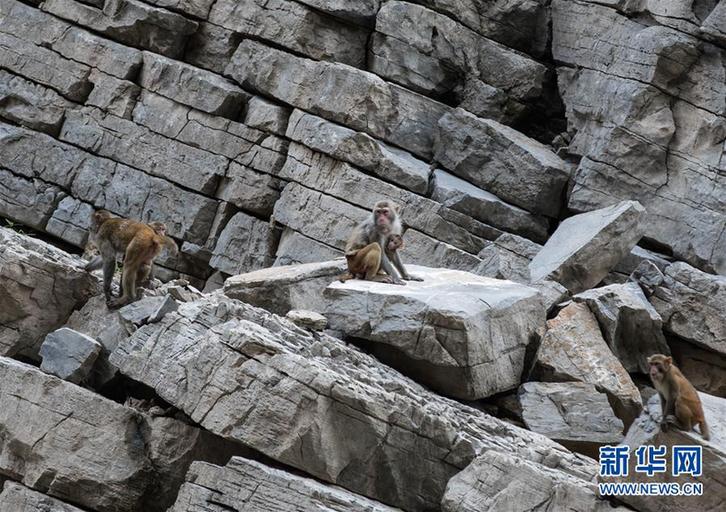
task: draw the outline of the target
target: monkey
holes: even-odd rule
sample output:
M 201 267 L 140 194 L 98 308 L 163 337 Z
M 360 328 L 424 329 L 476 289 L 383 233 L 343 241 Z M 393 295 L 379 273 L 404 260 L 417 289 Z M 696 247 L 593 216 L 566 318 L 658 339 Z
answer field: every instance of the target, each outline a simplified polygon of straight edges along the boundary
M 380 245 L 373 243 L 351 254 L 346 255 L 348 266 L 348 272 L 338 277 L 338 281 L 343 282 L 353 279 L 361 279 L 392 284 L 391 276 L 383 275 L 380 270 L 381 262 L 381 256 Z M 402 236 L 398 234 L 393 234 L 388 236 L 386 243 L 386 251 L 392 253 L 403 248 L 404 244 Z
M 691 431 L 697 423 L 703 438 L 709 440 L 710 436 L 700 399 L 696 390 L 673 363 L 672 358 L 661 354 L 655 354 L 648 357 L 649 373 L 650 377 L 660 397 L 662 412 L 661 426 L 665 431 L 671 422 L 682 430 Z
M 421 281 L 422 279 L 409 275 L 402 262 L 398 251 L 391 252 L 387 250 L 386 241 L 390 235 L 402 235 L 402 225 L 400 215 L 400 206 L 393 201 L 379 201 L 373 206 L 372 215 L 360 223 L 354 228 L 346 245 L 345 251 L 346 257 L 354 256 L 360 251 L 366 248 L 366 253 L 380 254 L 380 266 L 387 275 L 391 278 L 392 284 L 402 285 L 406 283 L 400 279 L 407 280 Z M 377 248 L 368 248 L 374 243 Z
M 98 248 L 100 255 L 94 258 L 86 264 L 85 269 L 91 271 L 103 268 L 103 289 L 108 307 L 114 309 L 132 302 L 138 298 L 137 284 L 149 278 L 153 261 L 161 252 L 163 246 L 175 255 L 179 252 L 175 242 L 166 235 L 166 227 L 163 223 L 155 222 L 149 225 L 137 221 L 115 217 L 107 210 L 100 210 L 92 214 L 90 233 L 90 241 Z M 114 299 L 110 290 L 118 253 L 125 255 L 121 280 L 121 298 Z

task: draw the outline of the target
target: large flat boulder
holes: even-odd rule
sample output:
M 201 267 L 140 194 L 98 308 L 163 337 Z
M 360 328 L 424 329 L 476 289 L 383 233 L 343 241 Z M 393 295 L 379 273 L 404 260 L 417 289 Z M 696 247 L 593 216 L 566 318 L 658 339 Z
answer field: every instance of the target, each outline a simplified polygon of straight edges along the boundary
M 492 120 L 480 118 L 462 109 L 457 109 L 439 118 L 434 148 L 436 161 L 450 172 L 471 183 L 498 196 L 504 200 L 531 212 L 557 218 L 561 206 L 561 198 L 569 177 L 567 166 L 550 148 L 509 127 Z
M 704 413 L 710 429 L 711 437 L 710 441 L 705 441 L 697 431 L 687 432 L 673 428 L 664 433 L 660 428 L 661 408 L 657 392 L 649 400 L 646 408 L 632 426 L 623 442 L 630 448 L 628 467 L 628 475 L 624 477 L 601 477 L 600 481 L 615 482 L 634 482 L 650 484 L 669 483 L 701 483 L 704 491 L 700 495 L 664 496 L 659 497 L 618 495 L 617 499 L 639 511 L 648 512 L 659 512 L 665 510 L 672 512 L 690 512 L 698 510 L 719 510 L 726 499 L 726 490 L 723 485 L 722 476 L 726 468 L 726 399 L 714 397 L 703 393 L 699 394 L 703 405 Z M 689 475 L 672 476 L 673 468 L 672 451 L 674 446 L 683 446 L 700 447 L 702 451 L 702 474 L 696 477 Z M 638 460 L 636 453 L 637 448 L 644 445 L 662 446 L 666 447 L 666 471 L 656 473 L 651 476 L 634 470 Z
M 663 323 L 661 317 L 647 299 L 637 283 L 631 282 L 623 284 L 616 284 L 588 290 L 572 297 L 574 301 L 587 304 L 596 317 L 601 328 L 604 338 L 613 352 L 629 372 L 637 372 L 648 373 L 647 357 L 655 353 L 668 354 L 669 350 L 663 331 Z
M 443 394 L 466 399 L 478 399 L 515 388 L 521 380 L 526 350 L 544 328 L 546 310 L 536 289 L 509 281 L 491 279 L 460 271 L 411 266 L 407 269 L 412 275 L 423 278 L 423 282 L 407 282 L 406 287 L 353 279 L 345 283 L 334 282 L 326 290 L 329 306 L 326 313 L 332 329 L 340 331 L 348 336 L 374 342 L 375 350 L 400 370 Z
M 126 376 L 153 387 L 162 399 L 184 411 L 206 430 L 240 442 L 280 462 L 302 470 L 319 479 L 406 510 L 421 511 L 438 508 L 447 481 L 486 448 L 496 448 L 589 480 L 595 473 L 595 463 L 574 455 L 547 438 L 507 424 L 482 412 L 438 396 L 348 344 L 324 334 L 305 332 L 286 320 L 236 300 L 215 294 L 184 305 L 158 323 L 143 326 L 118 346 L 111 359 Z
M 92 296 L 100 292 L 99 279 L 82 269 L 85 262 L 81 258 L 71 255 L 37 239 L 0 227 L 0 355 L 14 356 L 18 353 L 38 360 L 38 351 L 46 335 L 62 326 L 74 310 L 82 305 Z
M 243 453 L 243 449 L 235 447 L 201 430 L 171 418 L 150 418 L 90 391 L 43 373 L 34 367 L 6 358 L 0 358 L 0 429 L 3 433 L 3 441 L 0 447 L 0 474 L 8 475 L 32 489 L 90 510 L 106 510 L 110 512 L 163 511 L 172 503 L 186 470 L 194 458 L 220 462 L 231 455 Z
M 328 485 L 240 457 L 234 457 L 224 467 L 202 462 L 193 463 L 174 505 L 168 512 L 188 512 L 193 509 L 208 512 L 287 512 L 327 510 L 339 512 L 394 512 L 399 510 L 355 494 L 336 486 Z
M 638 415 L 643 407 L 640 393 L 623 366 L 611 351 L 601 334 L 596 318 L 584 304 L 572 303 L 560 311 L 555 318 L 547 322 L 548 331 L 543 338 L 535 359 L 533 377 L 539 380 L 550 382 L 577 381 L 592 384 L 599 390 L 608 394 L 612 401 L 614 411 L 627 428 Z
M 225 281 L 223 291 L 226 296 L 263 308 L 283 316 L 292 310 L 303 308 L 321 313 L 325 311 L 328 301 L 323 295 L 324 289 L 340 275 L 346 272 L 347 265 L 344 259 L 295 265 L 276 266 L 233 276 Z
M 617 204 L 601 209 L 571 217 L 562 222 L 541 250 L 532 260 L 529 265 L 532 282 L 548 278 L 557 281 L 573 293 L 578 293 L 593 287 L 599 283 L 613 267 L 627 255 L 644 234 L 640 221 L 645 210 L 637 201 L 624 201 Z

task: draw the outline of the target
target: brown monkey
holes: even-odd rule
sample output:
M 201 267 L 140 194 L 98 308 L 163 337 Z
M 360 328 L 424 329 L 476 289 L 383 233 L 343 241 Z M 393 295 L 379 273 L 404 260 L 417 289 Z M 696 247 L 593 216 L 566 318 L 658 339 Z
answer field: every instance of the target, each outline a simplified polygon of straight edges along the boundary
M 400 280 L 422 280 L 409 275 L 404 266 L 397 251 L 388 252 L 386 242 L 389 235 L 402 235 L 402 224 L 400 218 L 400 206 L 391 201 L 379 201 L 373 206 L 372 215 L 355 227 L 346 245 L 346 257 L 354 256 L 361 250 L 373 244 L 378 246 L 377 251 L 380 255 L 380 266 L 390 277 L 393 284 L 406 284 Z M 376 249 L 368 249 L 368 253 L 372 250 L 375 254 Z
M 91 271 L 103 267 L 104 293 L 109 308 L 117 308 L 134 301 L 138 298 L 137 284 L 149 278 L 152 262 L 160 253 L 163 247 L 167 247 L 174 255 L 179 251 L 176 243 L 166 235 L 166 226 L 162 223 L 153 223 L 149 225 L 136 221 L 114 217 L 109 211 L 99 210 L 93 214 L 90 231 L 90 240 L 98 248 L 100 255 L 91 260 L 84 269 Z M 124 260 L 121 282 L 122 296 L 114 301 L 111 292 L 111 284 L 118 254 L 124 254 Z
M 380 271 L 381 261 L 381 252 L 380 247 L 377 243 L 373 243 L 351 254 L 346 255 L 349 271 L 338 278 L 341 283 L 351 279 L 363 279 L 373 281 L 388 283 L 393 283 L 392 278 L 386 275 L 382 275 Z M 386 245 L 386 251 L 392 253 L 404 247 L 404 243 L 401 235 L 393 234 L 387 238 Z
M 709 440 L 709 430 L 704 415 L 701 402 L 697 392 L 693 386 L 673 363 L 672 358 L 661 354 L 655 354 L 648 358 L 650 378 L 659 394 L 661 403 L 662 413 L 661 427 L 665 430 L 671 422 L 684 431 L 691 431 L 694 425 L 698 424 L 703 438 Z

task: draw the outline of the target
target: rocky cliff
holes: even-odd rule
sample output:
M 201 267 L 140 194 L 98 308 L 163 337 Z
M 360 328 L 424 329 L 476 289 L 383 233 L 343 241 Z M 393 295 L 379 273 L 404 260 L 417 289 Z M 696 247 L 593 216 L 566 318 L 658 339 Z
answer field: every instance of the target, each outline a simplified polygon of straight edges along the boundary
M 726 464 L 726 405 L 726 3 L 722 1 L 435 0 L 0 0 L 0 486 L 0 511 L 333 511 L 602 510 L 625 505 L 643 511 L 664 510 L 662 500 L 604 498 L 596 493 L 598 447 L 620 443 L 703 444 L 705 493 L 700 498 L 666 500 L 667 510 L 716 510 L 726 497 L 720 471 Z M 97 276 L 82 270 L 91 214 L 96 208 L 144 221 L 163 221 L 182 251 L 156 261 L 160 283 L 141 300 L 118 311 L 106 310 Z M 422 281 L 402 287 L 366 282 L 331 283 L 344 268 L 342 249 L 351 230 L 381 198 L 402 204 L 406 246 L 401 256 Z M 659 432 L 644 358 L 653 353 L 670 354 L 702 393 L 713 436 L 707 444 L 697 433 Z

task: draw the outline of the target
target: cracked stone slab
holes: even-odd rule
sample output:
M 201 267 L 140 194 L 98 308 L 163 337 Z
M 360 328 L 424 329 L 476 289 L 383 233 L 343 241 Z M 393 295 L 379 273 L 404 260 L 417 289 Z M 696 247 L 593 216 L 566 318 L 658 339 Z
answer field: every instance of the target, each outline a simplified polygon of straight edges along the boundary
M 0 228 L 0 355 L 12 356 L 19 354 L 38 360 L 38 351 L 46 335 L 62 326 L 74 310 L 99 291 L 99 280 L 83 269 L 84 260 L 76 256 L 72 256 L 44 242 L 5 228 Z
M 179 14 L 152 6 L 136 0 L 113 0 L 105 3 L 101 9 L 72 0 L 46 0 L 42 5 L 43 10 L 68 21 L 88 28 L 93 31 L 123 43 L 146 49 L 173 58 L 180 57 L 183 53 L 187 38 L 196 31 L 199 24 Z
M 345 283 L 333 282 L 324 292 L 330 304 L 326 312 L 331 328 L 351 337 L 374 341 L 374 350 L 405 374 L 446 395 L 473 400 L 516 388 L 521 380 L 526 349 L 544 329 L 545 311 L 538 293 L 535 289 L 509 281 L 496 280 L 460 271 L 427 268 L 410 265 L 408 270 L 412 275 L 423 278 L 423 282 L 408 282 L 403 286 L 352 279 Z M 396 355 L 403 355 L 402 361 L 396 362 Z
M 400 512 L 399 508 L 393 508 L 358 495 L 336 486 L 326 485 L 312 479 L 299 476 L 250 460 L 235 456 L 223 467 L 201 462 L 192 464 L 174 505 L 168 512 L 187 512 L 194 510 L 209 512 L 268 512 L 272 510 L 279 512 L 296 512 L 304 510 L 338 512 Z
M 570 510 L 574 512 L 626 512 L 631 509 L 622 506 L 614 507 L 610 502 L 600 499 L 597 495 L 597 489 L 593 482 L 586 482 L 513 455 L 490 449 L 478 457 L 468 466 L 449 481 L 442 503 L 442 512 L 473 512 L 507 510 L 509 512 L 530 512 L 534 510 Z
M 65 99 L 52 89 L 36 84 L 16 75 L 11 74 L 4 70 L 0 70 L 0 114 L 4 118 L 22 125 L 33 130 L 42 131 L 51 135 L 58 135 L 66 110 L 73 107 L 73 103 Z
M 83 512 L 82 510 L 59 500 L 35 491 L 15 482 L 10 481 L 6 481 L 0 494 L 0 512 Z
M 327 60 L 341 63 L 356 67 L 364 67 L 365 59 L 368 30 L 362 27 L 342 22 L 334 18 L 320 14 L 316 9 L 312 9 L 303 2 L 291 2 L 283 0 L 218 0 L 213 6 L 209 15 L 209 21 L 232 31 L 257 39 L 268 40 L 278 46 L 284 47 L 317 60 Z M 325 2 L 331 8 L 331 2 Z
M 573 293 L 578 293 L 595 286 L 625 257 L 643 236 L 644 230 L 640 220 L 646 210 L 636 201 L 625 201 L 605 208 L 573 216 L 563 221 L 529 265 L 532 283 L 545 279 L 551 279 L 560 283 Z
M 559 312 L 555 318 L 547 322 L 548 329 L 543 338 L 536 356 L 532 377 L 537 380 L 552 382 L 575 381 L 588 383 L 607 393 L 612 398 L 614 411 L 627 428 L 638 415 L 643 407 L 640 393 L 622 364 L 613 354 L 603 338 L 596 319 L 585 304 L 571 303 Z
M 573 454 L 544 437 L 507 424 L 480 411 L 437 396 L 355 348 L 325 334 L 310 333 L 277 316 L 217 293 L 184 305 L 158 323 L 144 326 L 119 345 L 111 359 L 126 376 L 153 387 L 161 398 L 181 409 L 206 430 L 243 443 L 278 461 L 304 471 L 317 478 L 380 501 L 415 512 L 438 508 L 447 481 L 486 448 L 496 448 L 592 481 L 596 468 L 594 462 Z

